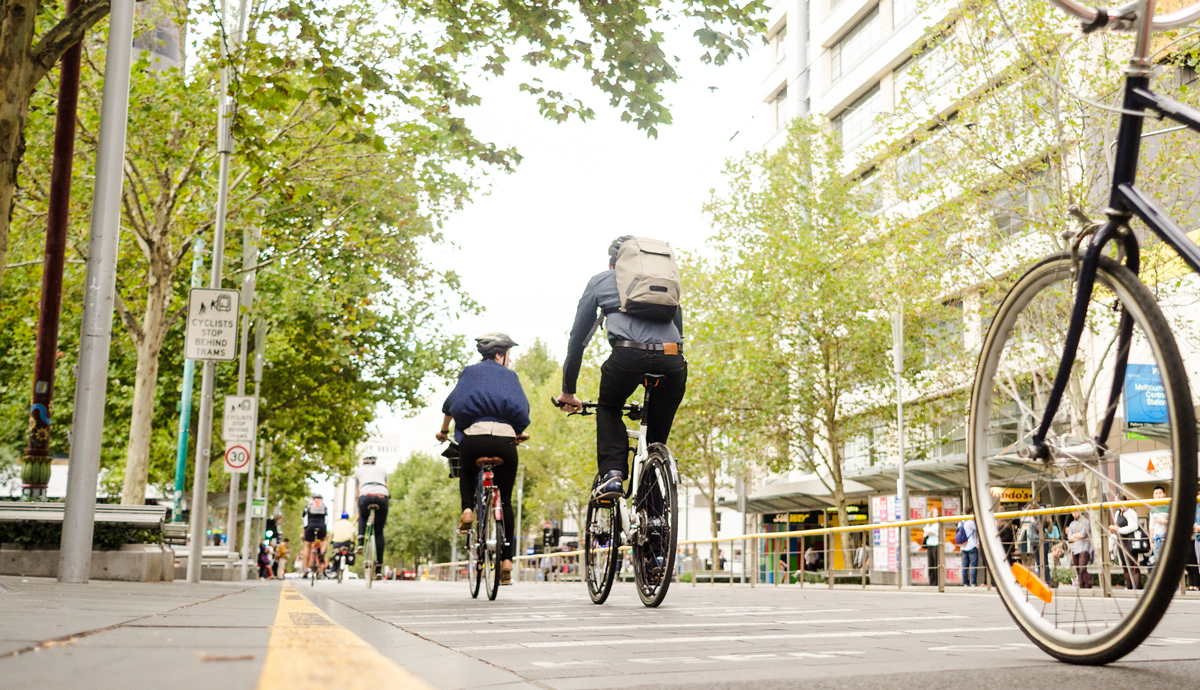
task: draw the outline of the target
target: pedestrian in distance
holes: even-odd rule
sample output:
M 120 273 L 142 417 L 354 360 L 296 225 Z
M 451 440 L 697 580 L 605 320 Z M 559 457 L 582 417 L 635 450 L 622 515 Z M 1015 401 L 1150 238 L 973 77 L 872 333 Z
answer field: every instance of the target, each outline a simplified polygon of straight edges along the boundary
M 962 566 L 962 581 L 964 586 L 978 586 L 979 552 L 979 547 L 976 524 L 973 519 L 960 521 L 956 528 L 956 543 L 961 546 Z
M 290 544 L 290 539 L 284 538 L 279 544 L 276 550 L 276 554 L 275 565 L 277 578 L 285 578 L 287 562 Z
M 1153 544 L 1152 566 L 1157 565 L 1166 536 L 1169 517 L 1169 505 L 1164 505 L 1151 506 L 1149 517 L 1150 536 Z M 1164 486 L 1156 485 L 1153 489 L 1153 499 L 1166 499 L 1166 492 Z
M 940 538 L 941 523 L 933 522 L 925 525 L 923 529 L 923 543 L 926 549 L 928 562 L 927 571 L 927 578 L 930 585 L 935 586 L 939 585 L 939 567 L 938 554 Z M 935 507 L 929 510 L 929 518 L 939 518 L 939 509 Z
M 1141 554 L 1149 550 L 1149 545 L 1147 537 L 1141 529 L 1138 516 L 1133 507 L 1129 506 L 1123 511 L 1114 511 L 1115 516 L 1108 528 L 1116 537 L 1118 558 L 1125 572 L 1127 589 L 1140 589 L 1140 566 Z M 1197 519 L 1200 520 L 1200 507 L 1197 507 Z
M 1075 569 L 1078 586 L 1082 589 L 1090 589 L 1092 585 L 1091 577 L 1088 567 L 1091 561 L 1092 550 L 1090 520 L 1082 515 L 1079 510 L 1072 511 L 1073 521 L 1068 525 L 1067 534 L 1067 539 L 1070 544 L 1073 565 Z

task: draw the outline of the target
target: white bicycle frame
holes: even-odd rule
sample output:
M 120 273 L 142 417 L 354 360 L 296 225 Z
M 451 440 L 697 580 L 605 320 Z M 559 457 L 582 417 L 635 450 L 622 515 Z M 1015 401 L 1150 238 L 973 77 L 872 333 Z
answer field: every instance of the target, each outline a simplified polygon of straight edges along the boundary
M 640 527 L 636 513 L 631 515 L 628 501 L 636 503 L 637 495 L 637 490 L 640 485 L 640 476 L 645 462 L 648 457 L 647 430 L 648 430 L 644 407 L 638 430 L 627 430 L 628 438 L 636 439 L 637 443 L 632 467 L 630 493 L 628 500 L 623 499 L 618 501 L 622 523 L 622 543 L 631 544 L 631 538 L 635 538 Z M 673 457 L 669 452 L 667 458 L 672 478 L 678 485 L 678 471 Z

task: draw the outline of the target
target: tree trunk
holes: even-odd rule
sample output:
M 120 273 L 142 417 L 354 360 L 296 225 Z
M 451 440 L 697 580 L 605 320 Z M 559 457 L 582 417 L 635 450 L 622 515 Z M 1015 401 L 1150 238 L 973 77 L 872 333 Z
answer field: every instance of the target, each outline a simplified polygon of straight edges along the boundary
M 150 268 L 152 278 L 149 286 L 140 342 L 134 338 L 138 357 L 122 498 L 122 505 L 144 505 L 147 484 L 160 353 L 166 332 L 167 307 L 169 302 L 172 270 L 164 268 L 161 264 Z M 153 277 L 159 273 L 166 273 L 166 277 Z
M 29 55 L 35 27 L 37 11 L 37 0 L 4 0 L 0 5 L 0 106 L 0 295 L 2 295 L 4 269 L 7 259 L 7 249 L 14 204 L 14 196 L 19 168 L 24 152 L 24 127 L 27 116 L 30 97 L 29 74 Z

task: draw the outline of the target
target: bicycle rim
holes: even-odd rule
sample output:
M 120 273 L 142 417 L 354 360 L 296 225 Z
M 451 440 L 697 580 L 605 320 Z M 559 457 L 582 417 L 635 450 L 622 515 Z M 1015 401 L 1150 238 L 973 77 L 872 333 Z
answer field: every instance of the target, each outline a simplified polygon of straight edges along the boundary
M 602 502 L 590 501 L 587 510 L 584 545 L 585 577 L 591 599 L 595 604 L 603 604 L 610 593 L 619 559 L 620 535 L 618 498 Z
M 1075 292 L 1071 257 L 1062 254 L 1042 261 L 1023 276 L 1002 301 L 983 344 L 971 400 L 968 439 L 969 474 L 980 544 L 990 575 L 1010 613 L 1026 635 L 1049 655 L 1071 663 L 1102 664 L 1121 658 L 1149 636 L 1169 604 L 1183 571 L 1195 512 L 1196 470 L 1196 426 L 1187 379 L 1170 327 L 1149 291 L 1129 269 L 1106 257 L 1101 260 L 1076 364 L 1046 440 L 1051 456 L 1048 460 L 1031 459 L 1026 449 L 1039 424 L 1059 364 Z M 1150 568 L 1132 540 L 1107 538 L 1125 507 L 1108 505 L 1123 502 L 1137 512 L 1145 535 L 1154 538 L 1148 522 L 1165 514 L 1155 566 Z M 1125 419 L 1128 408 L 1113 400 L 1114 375 L 1123 355 L 1128 360 L 1125 380 L 1163 419 L 1145 426 L 1129 426 Z M 996 513 L 1032 506 L 1007 503 L 1017 488 L 1031 490 L 1033 503 L 1054 509 L 1074 505 L 1095 505 L 1075 515 L 1064 513 L 997 520 Z M 1055 530 L 1065 538 L 1074 519 L 1088 530 L 1096 565 L 1086 565 L 1091 556 L 1056 557 L 1055 546 L 1070 554 L 1070 542 L 1053 540 Z M 1116 406 L 1116 421 L 1101 451 L 1091 442 L 1111 404 Z M 1165 486 L 1169 505 L 1155 509 L 1145 504 L 1155 484 Z M 1127 344 L 1119 339 L 1122 319 L 1132 327 Z M 1128 589 L 1137 580 L 1145 589 Z
M 678 531 L 677 483 L 669 450 L 662 444 L 652 444 L 638 481 L 638 486 L 632 500 L 632 510 L 637 516 L 639 528 L 632 545 L 632 559 L 639 598 L 646 607 L 656 607 L 663 601 L 672 579 Z
M 488 599 L 494 601 L 499 591 L 501 553 L 504 537 L 502 521 L 496 519 L 494 502 L 497 497 L 496 488 L 486 490 L 485 501 L 486 508 L 482 511 L 479 521 L 482 527 L 484 554 L 484 563 L 483 576 Z
M 376 567 L 375 555 L 376 551 L 374 529 L 373 525 L 367 525 L 367 534 L 364 545 L 364 570 L 367 580 L 367 588 L 371 589 L 373 584 Z
M 478 598 L 482 581 L 482 569 L 483 565 L 479 545 L 482 541 L 479 537 L 479 521 L 477 521 L 467 533 L 467 551 L 468 555 L 467 580 L 470 594 L 472 598 Z

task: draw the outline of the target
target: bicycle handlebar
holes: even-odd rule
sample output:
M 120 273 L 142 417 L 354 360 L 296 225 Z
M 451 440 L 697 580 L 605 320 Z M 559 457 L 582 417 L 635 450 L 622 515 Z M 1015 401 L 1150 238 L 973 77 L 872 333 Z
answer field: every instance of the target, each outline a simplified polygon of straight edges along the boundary
M 1129 30 L 1135 17 L 1135 12 L 1142 3 L 1137 1 L 1118 7 L 1100 9 L 1087 6 L 1073 0 L 1050 0 L 1053 4 L 1068 13 L 1077 17 L 1085 22 L 1084 31 L 1091 31 L 1109 25 L 1115 30 Z M 1161 16 L 1154 17 L 1152 21 L 1152 29 L 1157 31 L 1180 27 L 1200 19 L 1200 2 L 1187 7 Z
M 598 403 L 585 401 L 581 401 L 582 409 L 577 412 L 570 412 L 569 416 L 579 415 L 582 416 L 590 416 L 595 414 L 593 410 L 599 407 Z M 642 406 L 636 403 L 629 403 L 620 408 L 623 412 L 631 413 L 631 418 L 638 419 L 637 415 L 641 412 Z M 555 397 L 551 396 L 551 402 L 558 408 L 562 408 L 567 404 L 560 401 Z

